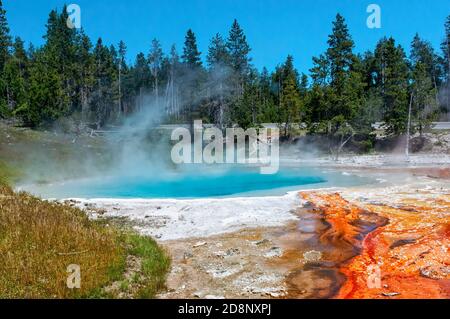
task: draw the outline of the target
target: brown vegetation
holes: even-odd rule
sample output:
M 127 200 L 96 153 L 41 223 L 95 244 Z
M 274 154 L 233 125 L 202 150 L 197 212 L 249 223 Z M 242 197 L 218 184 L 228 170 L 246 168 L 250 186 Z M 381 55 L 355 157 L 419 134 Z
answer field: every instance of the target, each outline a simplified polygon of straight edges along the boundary
M 122 232 L 106 224 L 89 220 L 83 211 L 63 204 L 41 200 L 26 193 L 16 193 L 6 186 L 0 186 L 0 298 L 79 298 L 120 297 L 118 292 L 108 293 L 102 288 L 115 281 L 121 281 L 127 270 L 127 256 L 135 256 L 140 259 L 140 275 L 132 279 L 139 282 L 139 289 L 135 289 L 133 297 L 153 297 L 157 291 L 164 287 L 165 276 L 169 266 L 169 260 L 165 252 L 160 249 L 152 239 Z M 68 273 L 66 268 L 72 264 L 80 265 L 81 285 L 80 289 L 68 289 L 67 284 Z M 122 290 L 128 289 L 128 278 L 124 278 Z

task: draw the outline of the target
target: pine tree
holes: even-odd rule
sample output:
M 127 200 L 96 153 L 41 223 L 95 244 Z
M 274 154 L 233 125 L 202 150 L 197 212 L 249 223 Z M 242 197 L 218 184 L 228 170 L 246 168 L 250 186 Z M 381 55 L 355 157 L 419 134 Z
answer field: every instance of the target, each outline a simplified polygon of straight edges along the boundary
M 112 59 L 112 62 L 114 66 L 118 68 L 120 64 L 120 60 L 118 52 L 114 45 L 110 45 L 109 48 L 109 53 Z
M 126 106 L 126 102 L 123 100 L 128 100 L 130 92 L 129 88 L 129 84 L 128 67 L 126 63 L 126 58 L 127 48 L 125 42 L 121 40 L 118 44 L 118 56 L 119 60 L 118 75 L 118 100 L 119 98 L 118 105 L 118 117 L 127 112 L 128 107 Z
M 273 91 L 271 77 L 266 67 L 263 67 L 259 80 L 260 100 L 261 108 L 258 123 L 264 123 L 279 122 L 278 117 L 278 113 L 275 104 L 275 97 Z
M 443 111 L 447 113 L 450 112 L 450 93 L 449 95 L 450 89 L 450 14 L 446 20 L 444 27 L 445 27 L 445 37 L 441 45 L 443 56 L 441 61 L 443 72 L 443 79 L 444 85 L 443 91 L 447 93 L 444 94 L 443 103 L 443 108 L 442 106 Z
M 3 70 L 3 68 L 9 56 L 9 52 L 11 44 L 11 38 L 9 34 L 10 30 L 8 24 L 6 16 L 6 12 L 3 7 L 2 1 L 0 0 L 0 70 Z
M 84 122 L 88 120 L 89 105 L 89 101 L 91 97 L 95 83 L 94 72 L 94 67 L 95 65 L 93 56 L 91 51 L 93 46 L 88 36 L 87 36 L 82 29 L 77 35 L 76 42 L 76 56 L 75 60 L 77 61 L 76 66 L 77 71 L 75 72 L 78 84 L 78 109 L 81 113 L 81 121 Z
M 180 60 L 178 52 L 175 44 L 174 43 L 171 47 L 170 54 L 170 61 L 171 65 L 176 66 L 180 63 Z
M 208 102 L 206 115 L 215 123 L 219 125 L 219 127 L 223 127 L 228 118 L 227 114 L 229 111 L 228 107 L 230 103 L 229 94 L 229 87 L 231 83 L 230 71 L 231 70 L 228 65 L 230 57 L 229 56 L 225 41 L 220 34 L 217 33 L 211 40 L 208 50 L 207 60 L 209 68 L 207 93 L 208 95 Z
M 13 45 L 13 54 L 7 61 L 4 70 L 3 78 L 8 87 L 8 105 L 9 111 L 13 114 L 19 113 L 28 108 L 28 75 L 29 77 L 28 66 L 29 62 L 23 45 L 23 41 L 17 36 Z
M 156 99 L 159 97 L 159 80 L 163 59 L 163 52 L 160 44 L 158 40 L 153 38 L 152 42 L 150 52 L 148 56 L 148 61 L 153 79 L 153 92 Z
M 66 23 L 68 16 L 65 5 L 60 15 L 55 9 L 51 11 L 48 18 L 46 35 L 43 37 L 46 41 L 43 47 L 37 50 L 30 50 L 29 85 L 28 104 L 20 103 L 26 107 L 21 106 L 16 112 L 25 122 L 33 126 L 37 126 L 45 122 L 55 120 L 61 116 L 69 114 L 77 110 L 80 103 L 79 91 L 81 79 L 77 61 L 77 36 L 76 31 L 67 27 Z
M 313 58 L 314 67 L 310 70 L 313 81 L 312 90 L 308 97 L 309 111 L 309 116 L 311 121 L 310 130 L 314 132 L 319 131 L 325 132 L 330 139 L 334 139 L 335 134 L 341 131 L 341 127 L 350 127 L 356 124 L 363 100 L 364 86 L 362 75 L 359 69 L 359 59 L 353 52 L 354 44 L 344 18 L 338 13 L 333 24 L 332 32 L 329 36 L 328 41 L 328 48 L 326 52 L 318 57 Z
M 151 74 L 150 69 L 144 54 L 140 52 L 136 57 L 136 59 L 132 73 L 135 90 L 137 105 L 137 109 L 140 110 L 143 108 L 144 102 L 144 94 L 146 90 L 149 86 L 151 81 Z
M 118 46 L 118 54 L 120 61 L 121 66 L 121 70 L 124 72 L 126 72 L 128 67 L 126 61 L 127 47 L 124 41 L 120 40 Z
M 308 108 L 309 128 L 310 132 L 314 132 L 320 128 L 326 120 L 330 118 L 330 111 L 328 93 L 330 91 L 329 86 L 329 65 L 326 56 L 322 54 L 318 57 L 313 57 L 313 66 L 310 70 L 312 81 L 312 85 L 308 100 Z
M 6 83 L 3 75 L 5 65 L 9 57 L 9 52 L 11 43 L 11 39 L 9 33 L 9 28 L 6 16 L 6 11 L 4 10 L 2 1 L 0 0 L 0 117 L 6 117 L 10 111 L 10 105 L 8 89 L 8 83 Z
M 437 115 L 438 89 L 449 86 L 450 52 L 450 15 L 445 24 L 446 35 L 442 45 L 443 57 L 438 57 L 430 43 L 416 35 L 411 44 L 411 55 L 408 62 L 402 48 L 392 39 L 382 39 L 374 52 L 357 55 L 353 53 L 354 43 L 344 18 L 338 13 L 328 39 L 326 52 L 313 59 L 314 66 L 310 71 L 312 81 L 310 86 L 307 75 L 299 75 L 290 56 L 271 73 L 265 67 L 260 74 L 252 67 L 249 55 L 251 50 L 244 33 L 238 22 L 234 21 L 226 40 L 218 33 L 211 40 L 206 59 L 209 69 L 204 69 L 194 33 L 189 29 L 186 36 L 181 60 L 173 46 L 168 56 L 164 56 L 159 42 L 154 39 L 148 56 L 138 53 L 135 63 L 128 66 L 126 60 L 126 44 L 121 40 L 117 46 L 104 44 L 100 38 L 94 48 L 89 38 L 82 30 L 68 29 L 66 7 L 60 12 L 54 10 L 49 13 L 44 46 L 25 50 L 22 39 L 16 38 L 12 43 L 5 11 L 0 0 L 0 117 L 13 116 L 22 118 L 24 123 L 34 127 L 51 122 L 63 116 L 76 116 L 80 111 L 82 122 L 93 123 L 99 128 L 112 120 L 121 120 L 121 115 L 144 107 L 144 97 L 152 92 L 154 96 L 165 99 L 164 107 L 168 120 L 188 121 L 198 117 L 222 125 L 235 121 L 246 128 L 264 122 L 285 123 L 284 135 L 291 136 L 294 123 L 307 122 L 311 132 L 324 134 L 339 149 L 356 131 L 359 138 L 370 133 L 372 122 L 383 120 L 390 134 L 401 134 L 406 128 L 409 99 L 413 96 L 412 113 L 413 123 L 422 133 Z M 449 100 L 443 93 L 441 103 L 448 106 Z
M 365 85 L 364 90 L 364 99 L 358 115 L 360 127 L 366 126 L 370 131 L 373 123 L 380 122 L 383 120 L 382 116 L 383 102 L 377 86 L 376 77 L 376 62 L 374 53 L 370 51 L 366 51 L 363 55 L 359 57 L 361 78 Z
M 428 76 L 431 80 L 436 90 L 440 85 L 442 76 L 439 64 L 439 57 L 435 52 L 430 42 L 421 39 L 417 33 L 416 34 L 411 44 L 411 51 L 410 60 L 414 66 L 418 63 L 422 63 L 424 66 Z
M 332 34 L 329 35 L 328 43 L 329 47 L 326 53 L 329 65 L 330 71 L 331 85 L 335 87 L 338 93 L 342 90 L 347 72 L 349 71 L 354 57 L 353 53 L 354 43 L 349 33 L 349 31 L 344 18 L 339 14 L 337 14 L 336 19 L 333 23 L 333 27 Z
M 299 123 L 300 119 L 300 112 L 301 102 L 295 76 L 292 74 L 288 75 L 283 84 L 281 100 L 281 106 L 280 115 L 282 123 L 284 126 L 284 137 L 290 137 L 292 130 L 292 125 L 295 123 Z
M 185 39 L 182 58 L 184 64 L 189 68 L 194 69 L 200 67 L 202 64 L 201 58 L 201 54 L 198 50 L 197 44 L 196 37 L 194 33 L 190 28 L 187 32 Z
M 436 119 L 438 107 L 438 103 L 436 97 L 437 91 L 427 71 L 426 64 L 419 62 L 414 65 L 412 76 L 413 84 L 412 82 L 413 106 L 412 110 L 413 112 L 413 121 L 422 137 L 424 130 L 430 128 L 432 121 Z
M 51 57 L 51 67 L 55 68 L 60 74 L 64 76 L 64 82 L 68 82 L 71 77 L 73 71 L 73 65 L 75 62 L 75 56 L 76 46 L 75 48 L 76 33 L 75 29 L 71 29 L 67 27 L 68 14 L 66 10 L 66 6 L 65 6 L 60 14 L 55 10 L 51 11 L 48 18 L 46 35 L 43 37 L 46 41 L 44 48 Z M 69 83 L 65 83 L 66 87 L 65 88 L 67 91 Z
M 259 82 L 258 84 L 259 77 L 258 72 L 252 68 L 249 72 L 247 80 L 244 86 L 243 94 L 238 98 L 232 106 L 232 117 L 233 123 L 237 123 L 241 127 L 245 129 L 252 127 L 258 126 L 258 114 L 260 113 L 261 109 L 259 94 Z
M 309 84 L 308 76 L 306 74 L 302 73 L 300 77 L 299 90 L 300 94 L 303 96 L 305 96 L 306 95 L 308 90 Z
M 366 93 L 370 90 L 375 87 L 376 83 L 375 78 L 375 60 L 374 53 L 371 51 L 367 51 L 359 58 L 361 62 L 361 71 L 363 75 L 363 80 L 366 85 L 365 89 Z
M 120 119 L 121 113 L 121 100 L 122 96 L 121 87 L 121 60 L 118 49 L 114 45 L 110 45 L 107 54 L 108 58 L 106 64 L 107 62 L 107 68 L 108 80 L 111 86 L 109 94 L 111 95 L 112 103 L 113 105 L 110 106 L 108 111 L 107 120 L 112 120 L 113 114 L 116 121 L 117 120 Z
M 329 84 L 329 75 L 330 73 L 329 68 L 329 64 L 326 56 L 322 54 L 318 57 L 313 57 L 313 68 L 310 69 L 311 77 L 313 80 L 313 85 L 324 86 L 328 84 Z
M 396 46 L 394 38 L 383 38 L 377 45 L 375 52 L 375 79 L 378 92 L 382 100 L 383 106 L 383 119 L 387 129 L 387 133 L 397 135 L 403 133 L 406 129 L 408 108 L 408 68 L 405 56 L 405 52 L 401 46 Z
M 185 120 L 189 122 L 193 122 L 193 120 L 201 116 L 200 103 L 199 103 L 204 95 L 202 91 L 202 85 L 205 79 L 204 69 L 202 67 L 201 54 L 198 49 L 195 35 L 190 28 L 186 34 L 182 58 L 184 72 L 183 77 L 185 80 L 182 87 L 181 97 L 184 104 L 183 108 Z
M 235 19 L 231 28 L 228 39 L 226 45 L 228 49 L 230 56 L 230 63 L 233 68 L 237 71 L 240 76 L 245 76 L 249 69 L 249 64 L 252 60 L 248 56 L 251 50 L 249 45 L 248 45 L 246 37 L 244 33 L 236 19 Z
M 443 66 L 445 73 L 445 81 L 447 82 L 447 86 L 450 81 L 450 15 L 449 15 L 446 20 L 444 27 L 445 27 L 445 37 L 441 45 L 441 47 L 443 54 Z
M 231 28 L 227 41 L 226 46 L 228 50 L 229 58 L 229 63 L 231 67 L 235 72 L 237 87 L 237 93 L 238 95 L 242 94 L 243 90 L 243 86 L 249 74 L 251 58 L 248 56 L 251 50 L 244 33 L 236 19 L 235 19 Z
M 51 11 L 48 18 L 46 35 L 44 37 L 46 42 L 42 50 L 41 61 L 47 65 L 49 76 L 46 78 L 52 83 L 48 83 L 48 87 L 62 86 L 55 89 L 57 93 L 53 96 L 59 98 L 59 100 L 51 99 L 52 103 L 47 103 L 46 107 L 50 110 L 46 113 L 51 114 L 51 118 L 55 119 L 69 112 L 73 112 L 77 108 L 76 101 L 77 97 L 76 86 L 76 80 L 74 76 L 77 72 L 76 67 L 76 34 L 74 29 L 68 28 L 66 24 L 68 16 L 65 5 L 61 14 L 54 10 Z M 34 69 L 39 69 L 40 66 Z M 45 85 L 45 81 L 42 85 Z
M 436 119 L 438 108 L 438 83 L 439 75 L 438 58 L 435 54 L 431 44 L 421 39 L 418 34 L 416 34 L 411 44 L 411 53 L 410 57 L 412 72 L 412 83 L 413 119 L 414 123 L 416 124 L 421 135 L 423 134 L 424 129 L 429 128 L 432 121 Z
M 168 59 L 168 77 L 166 91 L 167 114 L 173 118 L 173 119 L 178 120 L 180 115 L 179 94 L 179 86 L 183 84 L 179 82 L 181 71 L 180 64 L 181 66 L 180 60 L 175 44 L 171 45 L 170 53 Z
M 209 68 L 220 67 L 224 67 L 229 61 L 229 56 L 227 48 L 225 41 L 218 32 L 212 39 L 208 49 L 207 61 Z
M 57 69 L 48 67 L 52 58 L 45 49 L 40 49 L 35 52 L 33 62 L 30 67 L 29 88 L 29 103 L 28 108 L 23 110 L 19 113 L 25 124 L 32 127 L 36 127 L 44 123 L 52 122 L 67 112 L 68 98 L 63 89 L 63 80 Z
M 116 79 L 116 67 L 114 63 L 114 56 L 108 48 L 104 46 L 101 38 L 99 38 L 93 52 L 95 63 L 94 70 L 94 74 L 96 82 L 94 86 L 94 89 L 91 101 L 91 109 L 97 129 L 98 129 L 104 125 L 109 117 L 112 111 L 111 107 L 114 103 L 114 89 L 113 84 Z
M 292 130 L 292 125 L 296 123 L 298 124 L 300 120 L 300 113 L 301 101 L 299 88 L 298 73 L 294 67 L 292 55 L 288 55 L 284 64 L 279 70 L 280 75 L 278 80 L 281 86 L 279 101 L 279 123 L 284 126 L 284 137 L 290 137 Z
M 358 81 L 358 77 L 354 70 L 354 65 L 356 62 L 356 56 L 352 53 L 354 43 L 349 33 L 348 28 L 343 17 L 337 13 L 336 19 L 333 23 L 333 28 L 332 33 L 329 37 L 328 42 L 329 47 L 326 53 L 326 58 L 328 65 L 330 83 L 335 99 L 331 101 L 330 105 L 331 109 L 329 114 L 331 118 L 342 115 L 348 120 L 352 121 L 357 112 L 360 96 L 357 96 L 361 93 L 362 83 Z
M 295 80 L 296 83 L 294 84 L 298 85 L 297 80 L 298 82 L 298 72 L 295 70 L 293 60 L 293 56 L 289 55 L 288 55 L 282 69 L 282 83 L 288 79 L 290 78 Z
M 20 37 L 16 37 L 13 44 L 13 57 L 16 59 L 21 71 L 21 76 L 25 76 L 25 73 L 28 66 L 29 60 L 27 53 L 24 47 L 24 42 Z

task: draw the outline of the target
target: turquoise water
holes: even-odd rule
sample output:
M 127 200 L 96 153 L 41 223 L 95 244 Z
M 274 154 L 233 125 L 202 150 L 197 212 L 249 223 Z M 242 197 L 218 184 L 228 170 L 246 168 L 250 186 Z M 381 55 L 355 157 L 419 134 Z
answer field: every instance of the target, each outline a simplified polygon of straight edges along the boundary
M 233 168 L 220 171 L 202 168 L 189 171 L 152 176 L 117 176 L 78 180 L 62 183 L 36 186 L 28 190 L 40 196 L 47 198 L 193 198 L 220 197 L 236 195 L 273 195 L 282 194 L 289 190 L 305 188 L 317 188 L 335 186 L 352 186 L 367 183 L 367 179 L 352 175 L 344 174 L 340 172 L 328 172 L 314 168 L 281 168 L 277 174 L 263 176 L 257 168 L 251 169 Z

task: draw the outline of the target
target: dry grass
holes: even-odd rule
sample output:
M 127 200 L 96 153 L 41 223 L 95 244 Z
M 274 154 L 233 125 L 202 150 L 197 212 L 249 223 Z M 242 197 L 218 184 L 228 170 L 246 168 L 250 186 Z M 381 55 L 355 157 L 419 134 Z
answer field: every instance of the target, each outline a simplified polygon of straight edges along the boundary
M 89 220 L 82 210 L 65 205 L 41 200 L 25 193 L 15 193 L 9 188 L 0 184 L 0 298 L 84 298 L 115 297 L 104 293 L 102 288 L 114 281 L 120 280 L 125 271 L 127 255 L 136 255 L 143 259 L 143 272 L 151 275 L 142 289 L 137 297 L 153 297 L 157 291 L 163 287 L 170 262 L 165 252 L 161 250 L 153 240 L 135 235 L 121 233 L 115 228 Z M 67 267 L 71 264 L 78 264 L 81 270 L 81 289 L 71 289 L 67 288 Z M 145 265 L 151 265 L 150 271 L 145 271 Z
M 123 231 L 123 228 L 89 220 L 83 211 L 66 205 L 42 200 L 25 193 L 14 193 L 6 184 L 11 185 L 24 178 L 28 181 L 63 179 L 83 175 L 83 161 L 86 157 L 95 158 L 94 163 L 99 163 L 100 168 L 108 159 L 102 141 L 87 137 L 81 138 L 74 144 L 71 136 L 11 127 L 0 122 L 0 298 L 113 298 L 122 297 L 117 293 L 106 292 L 105 288 L 115 282 L 127 282 L 126 274 L 129 270 L 126 261 L 131 255 L 141 260 L 138 285 L 122 285 L 126 288 L 131 286 L 135 289 L 120 292 L 130 298 L 152 298 L 164 285 L 170 262 L 166 253 L 150 238 Z M 81 272 L 81 289 L 67 289 L 67 267 L 72 264 L 79 264 Z

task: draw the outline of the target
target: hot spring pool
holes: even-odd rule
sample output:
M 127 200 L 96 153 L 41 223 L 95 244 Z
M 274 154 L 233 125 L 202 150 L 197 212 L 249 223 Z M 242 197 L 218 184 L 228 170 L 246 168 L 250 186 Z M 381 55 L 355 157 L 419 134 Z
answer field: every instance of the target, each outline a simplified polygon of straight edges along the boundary
M 322 168 L 281 168 L 277 174 L 269 175 L 260 174 L 259 168 L 233 168 L 220 171 L 203 168 L 202 169 L 148 176 L 117 176 L 74 180 L 61 183 L 28 186 L 22 188 L 44 198 L 136 198 L 201 198 L 214 197 L 268 195 L 280 195 L 290 190 L 313 188 L 348 186 L 355 186 L 365 184 L 370 181 L 366 178 L 336 171 L 327 171 Z

